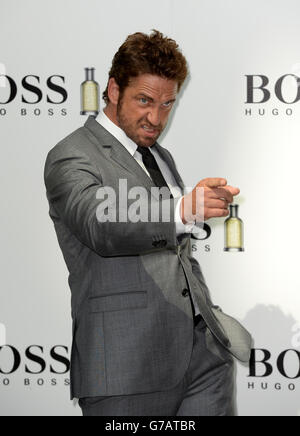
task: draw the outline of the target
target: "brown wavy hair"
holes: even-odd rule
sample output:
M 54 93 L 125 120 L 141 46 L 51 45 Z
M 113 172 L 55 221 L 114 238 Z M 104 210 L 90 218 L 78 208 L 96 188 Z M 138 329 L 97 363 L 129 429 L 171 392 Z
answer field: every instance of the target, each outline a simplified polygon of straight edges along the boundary
M 109 79 L 113 77 L 120 88 L 121 97 L 128 86 L 131 78 L 135 78 L 142 74 L 153 74 L 168 79 L 178 81 L 178 92 L 179 92 L 188 74 L 187 62 L 179 48 L 178 44 L 173 40 L 164 36 L 162 33 L 156 30 L 152 30 L 152 34 L 149 35 L 139 32 L 128 36 L 126 40 L 115 55 L 112 62 L 112 66 L 109 75 Z M 103 93 L 103 98 L 106 103 L 109 103 L 108 90 L 108 84 L 106 89 Z

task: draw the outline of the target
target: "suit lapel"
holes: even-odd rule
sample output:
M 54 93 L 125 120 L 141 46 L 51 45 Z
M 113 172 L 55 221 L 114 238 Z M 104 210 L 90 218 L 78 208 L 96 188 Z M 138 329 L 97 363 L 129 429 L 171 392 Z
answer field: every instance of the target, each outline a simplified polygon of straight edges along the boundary
M 139 164 L 127 150 L 118 140 L 96 121 L 94 117 L 90 116 L 86 122 L 85 127 L 92 132 L 97 139 L 100 145 L 105 148 L 110 148 L 110 158 L 117 164 L 137 177 L 141 186 L 145 186 L 158 200 L 159 196 L 156 194 L 156 190 L 150 188 L 157 188 L 153 181 L 141 167 Z M 163 147 L 156 143 L 155 145 L 162 158 L 166 161 L 177 182 L 181 189 L 184 189 L 184 185 L 176 168 L 172 160 Z
M 118 146 L 112 146 L 110 156 L 116 163 L 124 168 L 130 172 L 138 178 L 141 186 L 145 186 L 151 192 L 151 188 L 155 188 L 156 186 L 153 181 L 129 152 L 128 152 L 126 148 L 119 143 L 118 142 Z
M 161 156 L 163 160 L 165 160 L 178 185 L 181 189 L 183 191 L 185 187 L 184 183 L 180 176 L 174 163 L 168 152 L 161 146 L 157 143 L 156 142 L 155 146 Z

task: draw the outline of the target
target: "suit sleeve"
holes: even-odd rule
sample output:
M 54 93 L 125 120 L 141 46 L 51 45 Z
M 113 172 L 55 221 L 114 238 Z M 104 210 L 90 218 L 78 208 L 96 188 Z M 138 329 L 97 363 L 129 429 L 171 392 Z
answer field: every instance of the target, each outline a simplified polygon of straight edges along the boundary
M 89 157 L 77 148 L 67 151 L 62 147 L 49 153 L 46 161 L 44 175 L 48 201 L 59 218 L 82 243 L 103 257 L 137 255 L 164 249 L 174 249 L 177 244 L 174 211 L 178 199 L 162 200 L 157 200 L 148 192 L 148 198 L 143 199 L 139 203 L 149 211 L 147 223 L 141 221 L 135 222 L 121 222 L 120 216 L 126 214 L 133 205 L 134 200 L 128 200 L 128 210 L 120 210 L 118 192 L 115 198 L 111 195 L 110 188 L 103 185 L 102 178 L 97 167 L 91 163 Z M 156 210 L 160 207 L 169 211 L 170 218 L 166 220 L 161 216 L 154 222 L 150 221 L 151 206 Z M 115 220 L 106 218 L 110 211 L 114 211 Z

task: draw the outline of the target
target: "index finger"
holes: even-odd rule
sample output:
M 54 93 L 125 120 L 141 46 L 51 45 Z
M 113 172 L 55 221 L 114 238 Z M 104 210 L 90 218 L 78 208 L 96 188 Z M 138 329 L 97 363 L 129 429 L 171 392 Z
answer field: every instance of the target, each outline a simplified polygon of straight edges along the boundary
M 204 186 L 212 188 L 218 188 L 218 187 L 227 185 L 227 180 L 223 178 L 206 178 L 199 183 L 198 186 Z
M 213 198 L 224 198 L 230 203 L 234 202 L 233 201 L 233 196 L 238 195 L 240 192 L 239 188 L 235 188 L 231 186 L 227 186 L 223 188 L 216 188 L 211 190 L 211 192 L 210 196 Z

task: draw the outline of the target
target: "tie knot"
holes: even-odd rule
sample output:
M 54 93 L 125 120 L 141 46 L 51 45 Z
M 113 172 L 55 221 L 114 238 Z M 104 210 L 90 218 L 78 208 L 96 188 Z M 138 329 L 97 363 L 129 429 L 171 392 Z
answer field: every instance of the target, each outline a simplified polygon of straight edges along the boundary
M 142 156 L 146 157 L 153 156 L 151 152 L 150 151 L 149 147 L 146 147 L 138 146 L 137 149 L 138 152 L 142 154 Z

